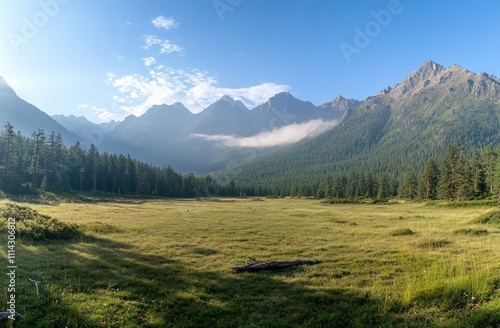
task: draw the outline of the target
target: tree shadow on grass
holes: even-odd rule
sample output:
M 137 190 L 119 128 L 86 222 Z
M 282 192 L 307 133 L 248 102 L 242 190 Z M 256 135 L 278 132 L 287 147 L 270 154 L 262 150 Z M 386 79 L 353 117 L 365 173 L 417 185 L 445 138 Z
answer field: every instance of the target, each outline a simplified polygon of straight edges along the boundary
M 338 289 L 313 289 L 298 283 L 286 283 L 276 275 L 293 276 L 295 269 L 288 269 L 280 273 L 267 272 L 235 275 L 229 273 L 201 271 L 191 264 L 175 261 L 165 256 L 148 254 L 135 247 L 106 239 L 87 236 L 80 241 L 60 243 L 53 242 L 39 243 L 34 248 L 27 244 L 19 248 L 18 309 L 24 316 L 15 327 L 255 327 L 354 327 L 405 326 L 404 317 L 397 311 L 387 311 L 383 301 L 357 292 Z M 40 297 L 36 296 L 33 286 L 26 281 L 27 277 L 42 281 Z M 193 248 L 192 252 L 201 256 L 216 254 L 214 249 Z M 491 323 L 493 312 L 483 312 L 484 323 Z M 417 319 L 414 326 L 427 326 L 427 318 Z M 308 270 L 306 266 L 298 270 Z

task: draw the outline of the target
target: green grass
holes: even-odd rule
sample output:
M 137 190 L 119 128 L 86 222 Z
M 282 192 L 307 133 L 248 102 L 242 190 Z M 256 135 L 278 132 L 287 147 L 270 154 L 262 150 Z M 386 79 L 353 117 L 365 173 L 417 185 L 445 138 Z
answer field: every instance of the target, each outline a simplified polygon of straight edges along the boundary
M 412 235 L 416 233 L 411 230 L 412 229 L 406 228 L 399 228 L 391 232 L 391 235 L 394 236 L 401 236 Z
M 39 212 L 78 226 L 83 235 L 76 240 L 20 242 L 17 247 L 18 272 L 16 297 L 18 301 L 17 311 L 25 316 L 16 327 L 412 327 L 496 327 L 500 325 L 500 256 L 499 227 L 489 225 L 487 234 L 454 233 L 459 229 L 475 231 L 485 230 L 470 220 L 492 211 L 487 207 L 460 208 L 427 206 L 423 204 L 361 205 L 350 204 L 332 205 L 305 199 L 264 199 L 260 202 L 250 199 L 214 200 L 147 200 L 139 202 L 61 203 L 54 205 L 31 204 Z M 245 263 L 250 256 L 259 261 L 319 259 L 323 264 L 256 273 L 231 274 L 231 266 Z M 4 231 L 0 233 L 0 257 L 5 264 L 7 235 Z M 27 277 L 42 281 L 39 299 Z M 3 304 L 7 297 L 5 277 L 0 279 Z
M 495 209 L 484 214 L 473 220 L 472 223 L 487 224 L 496 224 L 496 225 L 500 224 L 500 210 L 496 209 Z

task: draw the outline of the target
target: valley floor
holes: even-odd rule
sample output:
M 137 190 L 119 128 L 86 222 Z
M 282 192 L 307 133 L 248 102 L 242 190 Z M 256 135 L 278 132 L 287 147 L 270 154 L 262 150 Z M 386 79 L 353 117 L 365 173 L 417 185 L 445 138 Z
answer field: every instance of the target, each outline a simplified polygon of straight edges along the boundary
M 332 205 L 305 199 L 209 199 L 205 200 L 155 200 L 143 202 L 114 202 L 91 204 L 29 205 L 37 210 L 66 222 L 77 223 L 86 234 L 83 238 L 69 242 L 20 242 L 17 247 L 18 276 L 17 311 L 24 315 L 17 327 L 365 327 L 430 327 L 497 327 L 500 323 L 500 226 L 474 223 L 475 219 L 495 209 L 488 207 L 455 208 L 420 204 L 368 205 Z M 260 262 L 302 259 L 320 259 L 323 264 L 256 273 L 231 274 L 231 266 L 246 263 L 248 256 Z M 2 232 L 0 239 L 0 257 L 6 262 L 7 233 Z M 27 277 L 42 281 L 39 298 Z M 8 278 L 1 278 L 0 283 L 4 290 Z

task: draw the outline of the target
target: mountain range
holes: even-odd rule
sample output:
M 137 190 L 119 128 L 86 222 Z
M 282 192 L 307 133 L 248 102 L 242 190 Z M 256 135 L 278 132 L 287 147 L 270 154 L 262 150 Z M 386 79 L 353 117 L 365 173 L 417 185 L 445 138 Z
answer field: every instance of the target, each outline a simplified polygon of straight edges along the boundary
M 283 185 L 285 180 L 289 188 L 293 181 L 308 182 L 318 185 L 325 176 L 355 171 L 376 174 L 386 174 L 401 178 L 405 170 L 420 170 L 428 158 L 438 159 L 447 146 L 460 144 L 469 152 L 475 149 L 482 148 L 491 143 L 495 145 L 500 144 L 500 78 L 484 73 L 473 73 L 457 65 L 446 68 L 429 60 L 400 83 L 392 87 L 388 87 L 375 96 L 369 97 L 358 106 L 347 110 L 347 114 L 338 126 L 313 139 L 307 140 L 265 157 L 244 164 L 230 171 L 230 176 L 244 184 L 259 185 L 264 179 L 267 184 Z
M 339 97 L 319 106 L 296 98 L 287 92 L 279 93 L 254 109 L 249 109 L 240 101 L 225 96 L 195 115 L 181 103 L 154 106 L 141 116 L 130 116 L 121 122 L 93 123 L 82 117 L 57 115 L 50 117 L 32 105 L 19 98 L 4 80 L 0 78 L 0 121 L 11 123 L 26 136 L 38 129 L 60 133 L 68 146 L 79 140 L 84 145 L 95 144 L 100 151 L 127 154 L 158 166 L 170 165 L 177 171 L 203 173 L 225 170 L 218 177 L 237 180 L 243 184 L 278 183 L 302 180 L 317 183 L 325 175 L 358 170 L 367 170 L 374 173 L 387 172 L 400 176 L 405 169 L 421 167 L 425 160 L 441 152 L 448 144 L 460 144 L 471 148 L 500 143 L 500 79 L 485 73 L 473 73 L 457 65 L 445 67 L 429 60 L 401 82 L 361 101 Z
M 348 108 L 358 104 L 356 100 L 350 100 L 339 97 L 330 103 L 317 107 L 311 103 L 302 101 L 285 92 L 276 95 L 260 106 L 250 110 L 240 101 L 235 100 L 228 96 L 223 97 L 198 114 L 194 114 L 181 103 L 153 106 L 145 113 L 138 117 L 131 115 L 121 122 L 113 122 L 97 125 L 81 117 L 55 115 L 53 119 L 81 138 L 85 138 L 103 151 L 129 154 L 144 161 L 160 166 L 170 165 L 178 171 L 204 173 L 214 171 L 226 166 L 228 162 L 236 163 L 244 160 L 254 153 L 247 153 L 218 141 L 227 138 L 244 138 L 248 140 L 259 137 L 262 133 L 271 133 L 287 126 L 295 126 L 297 130 L 301 130 L 300 124 L 311 121 L 326 122 L 334 124 L 340 121 Z M 255 152 L 262 153 L 268 152 L 270 147 L 256 147 Z M 315 133 L 311 131 L 303 137 Z

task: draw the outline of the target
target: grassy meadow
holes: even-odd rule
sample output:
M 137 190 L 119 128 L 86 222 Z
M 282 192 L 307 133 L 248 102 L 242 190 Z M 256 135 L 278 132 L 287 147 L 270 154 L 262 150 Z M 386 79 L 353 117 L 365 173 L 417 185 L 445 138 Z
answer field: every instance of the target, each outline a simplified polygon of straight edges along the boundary
M 63 203 L 56 205 L 28 205 L 42 213 L 79 226 L 85 235 L 73 241 L 18 242 L 16 260 L 19 266 L 17 281 L 17 310 L 25 316 L 16 323 L 17 327 L 500 327 L 500 224 L 484 215 L 496 210 L 491 207 L 465 207 L 427 206 L 421 203 L 382 205 L 333 205 L 305 199 L 210 199 L 204 200 L 153 200 L 141 202 Z M 231 266 L 245 263 L 250 256 L 260 262 L 302 259 L 320 259 L 322 264 L 255 273 L 231 274 Z M 0 258 L 6 263 L 7 234 L 3 231 L 0 237 Z M 3 305 L 7 300 L 6 279 L 3 273 L 0 283 Z M 29 278 L 42 281 L 38 298 Z

